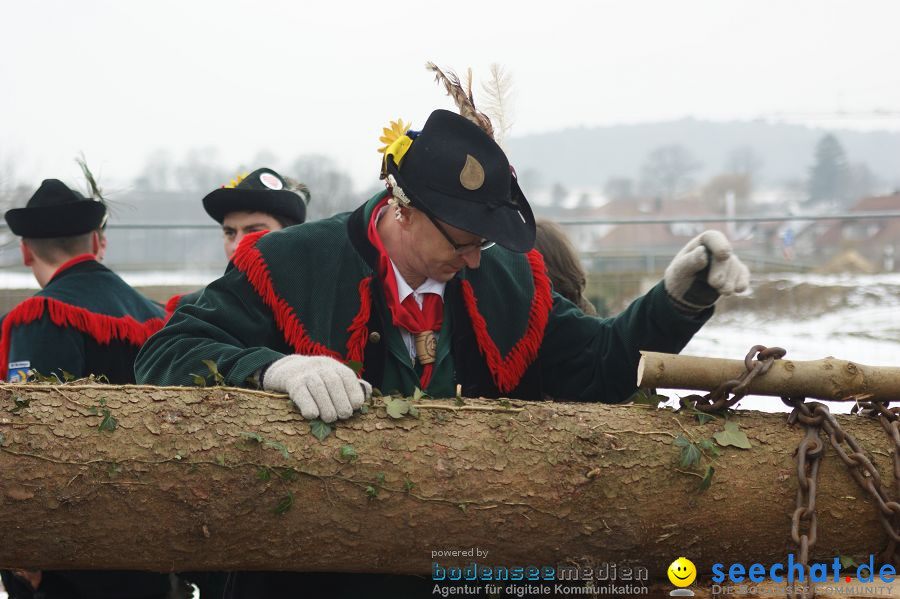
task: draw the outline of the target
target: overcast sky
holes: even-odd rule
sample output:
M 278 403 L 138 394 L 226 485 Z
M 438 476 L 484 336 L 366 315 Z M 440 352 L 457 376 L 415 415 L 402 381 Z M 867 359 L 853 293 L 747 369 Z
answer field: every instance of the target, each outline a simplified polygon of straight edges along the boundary
M 310 151 L 328 154 L 362 186 L 377 181 L 380 129 L 398 116 L 420 127 L 431 110 L 452 105 L 423 67 L 427 59 L 461 71 L 473 66 L 476 80 L 487 76 L 490 63 L 502 63 L 513 75 L 516 92 L 514 136 L 572 127 L 661 120 L 686 116 L 714 120 L 768 117 L 778 113 L 799 121 L 817 113 L 895 111 L 893 118 L 859 118 L 845 122 L 855 127 L 900 129 L 900 35 L 900 3 L 890 0 L 756 0 L 748 1 L 632 0 L 616 2 L 367 1 L 251 2 L 220 0 L 162 1 L 4 0 L 0 30 L 0 160 L 15 162 L 17 177 L 37 184 L 46 176 L 78 181 L 74 156 L 81 151 L 106 181 L 124 181 L 137 174 L 150 151 L 168 147 L 177 157 L 190 148 L 216 147 L 223 163 L 239 166 L 265 148 L 286 161 Z

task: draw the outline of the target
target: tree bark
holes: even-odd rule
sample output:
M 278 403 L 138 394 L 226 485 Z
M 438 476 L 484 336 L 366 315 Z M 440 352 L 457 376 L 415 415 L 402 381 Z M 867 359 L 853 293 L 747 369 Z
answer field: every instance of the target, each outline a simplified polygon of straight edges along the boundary
M 804 429 L 787 426 L 784 415 L 744 412 L 734 418 L 753 448 L 722 447 L 710 488 L 698 491 L 703 468 L 681 468 L 675 439 L 681 434 L 697 443 L 724 429 L 721 418 L 702 425 L 691 415 L 639 406 L 467 400 L 461 408 L 452 402 L 418 401 L 419 417 L 390 418 L 381 399 L 368 413 L 340 423 L 324 441 L 318 441 L 287 398 L 259 392 L 222 388 L 169 388 L 72 385 L 0 385 L 0 567 L 36 569 L 91 568 L 169 571 L 247 569 L 406 573 L 429 573 L 432 563 L 511 566 L 609 563 L 648 567 L 651 577 L 663 577 L 672 560 L 685 555 L 704 573 L 715 563 L 784 561 L 796 549 L 788 534 L 797 486 L 793 455 Z M 829 446 L 820 471 L 816 556 L 863 556 L 880 551 L 886 541 L 871 500 L 856 486 Z M 875 420 L 837 417 L 870 454 L 886 485 L 892 485 L 889 442 Z M 488 551 L 487 556 L 438 556 L 432 551 Z
M 813 398 L 834 401 L 895 401 L 900 399 L 900 367 L 874 367 L 828 357 L 820 360 L 810 361 L 776 360 L 766 374 L 755 377 L 748 387 L 748 394 Z M 644 351 L 639 365 L 637 383 L 639 387 L 701 390 L 712 391 L 725 381 L 739 378 L 747 372 L 743 360 L 722 359 L 660 353 Z

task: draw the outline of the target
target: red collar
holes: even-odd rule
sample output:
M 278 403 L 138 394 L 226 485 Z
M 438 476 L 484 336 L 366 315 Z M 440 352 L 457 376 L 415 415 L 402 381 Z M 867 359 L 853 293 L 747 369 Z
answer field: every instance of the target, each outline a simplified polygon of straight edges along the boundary
M 75 257 L 69 260 L 60 266 L 58 268 L 53 274 L 49 280 L 51 281 L 56 278 L 59 274 L 77 264 L 88 261 L 96 261 L 96 256 L 93 254 L 87 253 Z

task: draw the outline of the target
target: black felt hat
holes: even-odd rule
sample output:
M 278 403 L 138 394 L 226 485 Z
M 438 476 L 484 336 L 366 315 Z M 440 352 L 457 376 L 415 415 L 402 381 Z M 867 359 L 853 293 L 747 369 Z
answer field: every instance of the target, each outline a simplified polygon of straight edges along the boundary
M 306 203 L 309 199 L 308 191 L 305 196 L 289 189 L 285 179 L 272 169 L 260 168 L 249 174 L 233 187 L 224 187 L 214 190 L 203 198 L 203 205 L 207 213 L 217 222 L 222 223 L 227 214 L 235 211 L 259 212 L 285 217 L 302 224 L 306 218 Z
M 5 219 L 11 230 L 15 235 L 26 238 L 54 238 L 80 235 L 99 228 L 106 224 L 107 210 L 105 204 L 98 200 L 88 199 L 78 192 L 69 188 L 58 179 L 46 179 L 29 200 L 24 208 L 11 209 L 5 213 Z
M 391 154 L 386 157 L 386 168 L 395 196 L 405 195 L 413 206 L 450 225 L 485 238 L 515 252 L 526 252 L 533 248 L 535 237 L 535 221 L 532 211 L 513 174 L 506 156 L 497 143 L 476 125 L 458 114 L 444 110 L 437 110 L 432 113 L 403 156 L 399 168 Z

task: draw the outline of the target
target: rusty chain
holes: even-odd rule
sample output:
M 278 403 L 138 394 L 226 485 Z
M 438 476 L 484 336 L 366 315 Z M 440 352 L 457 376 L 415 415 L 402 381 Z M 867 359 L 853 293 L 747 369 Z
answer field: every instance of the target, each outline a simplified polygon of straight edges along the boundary
M 795 456 L 797 467 L 797 478 L 798 484 L 795 507 L 791 520 L 791 538 L 799 546 L 798 563 L 802 566 L 807 585 L 798 593 L 793 590 L 787 595 L 792 599 L 807 599 L 815 597 L 815 587 L 811 577 L 811 567 L 809 563 L 809 554 L 817 539 L 816 493 L 819 467 L 824 450 L 824 444 L 819 435 L 825 417 L 801 414 L 803 404 L 803 397 L 794 400 L 784 399 L 785 403 L 793 401 L 795 408 L 788 420 L 789 424 L 794 424 L 799 418 L 806 428 L 806 433 L 799 445 Z M 801 534 L 801 524 L 805 524 L 806 532 Z
M 682 405 L 689 402 L 696 409 L 705 413 L 716 413 L 732 407 L 747 394 L 749 385 L 756 376 L 763 375 L 767 373 L 776 359 L 783 357 L 787 353 L 783 348 L 775 347 L 768 348 L 761 345 L 754 345 L 744 359 L 746 371 L 740 378 L 726 381 L 713 391 L 704 396 L 693 395 L 682 398 Z M 729 394 L 733 394 L 731 398 L 727 398 Z M 758 357 L 755 363 L 753 357 Z
M 880 475 L 872 462 L 852 435 L 844 430 L 826 405 L 819 402 L 806 402 L 804 397 L 788 398 L 783 396 L 782 401 L 793 409 L 788 418 L 788 424 L 801 423 L 807 430 L 796 452 L 798 486 L 795 507 L 791 520 L 791 538 L 798 546 L 798 562 L 802 565 L 808 585 L 802 588 L 801 592 L 788 595 L 793 599 L 809 599 L 815 597 L 815 587 L 811 579 L 810 553 L 817 541 L 816 491 L 819 466 L 825 449 L 820 433 L 824 431 L 836 453 L 844 463 L 850 475 L 874 500 L 880 522 L 888 536 L 888 544 L 882 555 L 883 561 L 900 567 L 900 503 L 888 499 L 883 489 Z M 776 359 L 781 359 L 787 353 L 783 348 L 755 345 L 744 358 L 746 373 L 739 378 L 727 381 L 705 396 L 692 395 L 681 399 L 681 404 L 705 413 L 720 412 L 733 406 L 746 395 L 750 382 L 757 376 L 766 374 Z M 895 497 L 900 498 L 900 408 L 888 408 L 888 402 L 858 402 L 852 412 L 878 419 L 893 444 L 892 459 Z M 849 452 L 843 448 L 844 443 L 848 446 Z
M 894 446 L 892 453 L 892 460 L 895 497 L 900 498 L 900 407 L 888 408 L 889 402 L 858 402 L 851 412 L 854 414 L 858 412 L 868 417 L 877 418 Z M 888 545 L 881 556 L 885 563 L 890 563 L 896 566 L 900 566 L 900 551 L 898 551 L 898 542 L 896 535 L 890 534 Z M 900 531 L 900 517 L 895 510 L 892 519 L 893 531 Z

